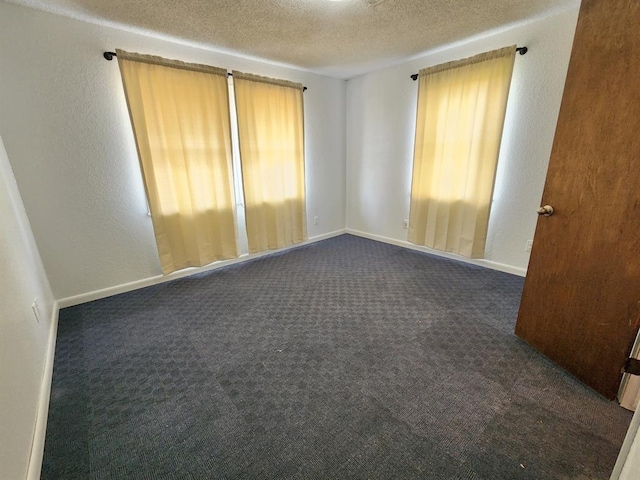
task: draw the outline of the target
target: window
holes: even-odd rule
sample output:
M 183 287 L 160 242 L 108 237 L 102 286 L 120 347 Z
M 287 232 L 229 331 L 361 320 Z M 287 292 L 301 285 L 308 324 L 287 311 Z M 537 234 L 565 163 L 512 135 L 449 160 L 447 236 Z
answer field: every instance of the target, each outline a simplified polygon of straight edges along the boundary
M 250 253 L 283 247 L 302 242 L 307 238 L 306 222 L 304 156 L 303 85 L 240 73 L 233 71 L 244 194 L 248 243 Z
M 515 45 L 459 61 L 420 70 L 410 216 L 408 240 L 417 244 L 474 258 L 481 258 L 484 254 L 494 181 L 515 54 Z
M 238 257 L 234 213 L 230 121 L 226 70 L 200 65 L 190 64 L 149 56 L 117 51 L 118 58 L 151 213 L 161 265 L 164 274 L 190 266 L 202 266 L 218 260 Z

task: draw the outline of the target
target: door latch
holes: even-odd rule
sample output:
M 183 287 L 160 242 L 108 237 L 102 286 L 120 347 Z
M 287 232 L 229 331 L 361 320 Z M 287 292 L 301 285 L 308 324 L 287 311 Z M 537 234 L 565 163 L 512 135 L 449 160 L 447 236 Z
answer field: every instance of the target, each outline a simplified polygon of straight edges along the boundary
M 627 373 L 634 375 L 640 375 L 640 359 L 630 358 L 628 358 L 625 362 L 623 369 L 624 372 Z

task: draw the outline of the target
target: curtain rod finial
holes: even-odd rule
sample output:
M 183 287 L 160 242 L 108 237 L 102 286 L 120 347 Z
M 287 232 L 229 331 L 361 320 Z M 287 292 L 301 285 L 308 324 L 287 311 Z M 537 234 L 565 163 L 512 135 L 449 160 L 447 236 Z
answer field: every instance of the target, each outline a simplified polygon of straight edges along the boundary
M 116 56 L 117 56 L 115 52 L 104 52 L 103 55 L 104 58 L 109 61 L 113 60 L 113 57 Z
M 516 48 L 516 50 L 520 55 L 524 55 L 528 52 L 528 48 L 526 46 L 524 47 L 520 47 Z
M 416 81 L 418 78 L 419 74 L 413 74 L 409 76 L 411 77 L 413 81 Z

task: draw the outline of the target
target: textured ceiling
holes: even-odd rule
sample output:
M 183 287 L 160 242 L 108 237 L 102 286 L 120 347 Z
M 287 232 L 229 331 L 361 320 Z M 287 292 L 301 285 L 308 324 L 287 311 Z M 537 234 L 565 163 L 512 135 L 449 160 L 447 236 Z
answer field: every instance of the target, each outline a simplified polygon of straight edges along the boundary
M 254 0 L 8 0 L 8 1 L 92 22 L 159 33 L 224 51 L 291 65 L 338 77 L 348 78 L 443 45 L 512 23 L 575 6 L 579 0 Z

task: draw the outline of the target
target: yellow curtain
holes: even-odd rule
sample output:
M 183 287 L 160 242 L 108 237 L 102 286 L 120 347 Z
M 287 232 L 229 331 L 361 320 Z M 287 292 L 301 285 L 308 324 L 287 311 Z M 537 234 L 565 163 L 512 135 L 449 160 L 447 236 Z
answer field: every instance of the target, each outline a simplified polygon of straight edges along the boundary
M 304 154 L 303 88 L 301 84 L 271 79 L 233 71 L 233 78 L 236 103 L 248 242 L 251 253 L 283 247 L 302 242 L 307 238 L 306 225 Z
M 150 208 L 161 265 L 164 274 L 190 266 L 202 266 L 217 260 L 237 257 L 234 203 L 232 188 L 232 161 L 227 71 L 222 69 L 118 51 L 117 56 L 134 132 Z
M 516 47 L 512 46 L 463 60 L 421 70 L 419 74 L 418 104 L 408 240 L 413 243 L 474 258 L 481 258 L 484 254 L 493 188 Z

